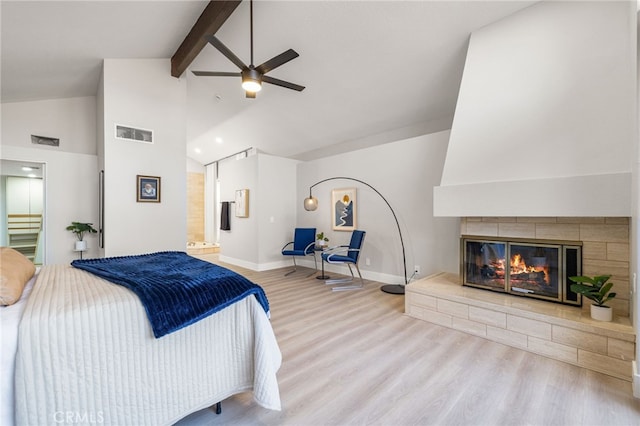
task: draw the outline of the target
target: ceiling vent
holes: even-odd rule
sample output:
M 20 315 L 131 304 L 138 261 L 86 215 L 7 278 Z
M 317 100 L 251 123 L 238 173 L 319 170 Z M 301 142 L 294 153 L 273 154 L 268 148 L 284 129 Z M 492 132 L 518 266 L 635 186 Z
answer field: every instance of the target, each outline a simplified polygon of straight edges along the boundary
M 43 136 L 31 135 L 31 140 L 33 144 L 44 145 L 58 147 L 59 145 L 59 139 L 57 138 L 47 137 Z

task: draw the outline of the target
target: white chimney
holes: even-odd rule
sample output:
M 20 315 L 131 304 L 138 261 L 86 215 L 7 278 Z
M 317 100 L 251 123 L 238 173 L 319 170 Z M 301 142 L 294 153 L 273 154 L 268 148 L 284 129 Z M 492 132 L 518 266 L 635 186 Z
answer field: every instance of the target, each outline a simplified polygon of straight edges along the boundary
M 436 216 L 631 216 L 631 172 L 634 159 L 636 108 L 636 12 L 634 2 L 541 2 L 475 32 L 471 36 L 441 183 L 434 191 L 434 212 Z

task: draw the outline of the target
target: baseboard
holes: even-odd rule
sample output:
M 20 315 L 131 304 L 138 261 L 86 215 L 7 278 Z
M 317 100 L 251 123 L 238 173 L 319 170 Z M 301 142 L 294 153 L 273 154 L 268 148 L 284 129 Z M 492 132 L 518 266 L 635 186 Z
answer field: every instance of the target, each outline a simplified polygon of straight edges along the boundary
M 265 263 L 256 263 L 223 255 L 219 255 L 219 261 L 252 270 L 260 272 L 270 270 L 282 268 L 293 267 L 293 262 L 290 260 L 285 260 L 273 262 Z M 298 266 L 308 266 L 302 264 L 298 261 Z M 311 262 L 310 268 L 314 268 L 313 262 Z
M 219 261 L 242 267 L 256 271 L 264 271 L 281 268 L 293 267 L 293 262 L 289 259 L 281 261 L 258 264 L 240 259 L 219 255 Z M 375 281 L 385 284 L 404 284 L 404 278 L 400 276 L 364 270 L 361 268 L 360 270 L 364 279 Z M 349 275 L 348 267 L 343 265 L 335 265 L 324 263 L 325 272 L 345 275 Z M 297 266 L 315 269 L 315 264 L 311 258 L 301 258 L 296 260 Z M 318 260 L 318 272 L 320 272 L 322 265 Z M 354 274 L 357 274 L 354 268 Z
M 632 361 L 632 382 L 633 396 L 636 398 L 640 399 L 640 371 L 638 371 L 638 365 L 637 361 Z
M 259 264 L 254 263 L 252 262 L 248 262 L 244 260 L 230 257 L 222 255 L 219 256 L 219 261 L 252 270 L 257 271 L 259 270 Z
M 404 278 L 400 276 L 364 270 L 363 270 L 361 266 L 360 271 L 362 273 L 363 279 L 375 281 L 385 284 L 404 284 Z M 345 275 L 349 275 L 349 271 L 347 265 L 334 265 L 326 263 L 325 262 L 324 267 L 325 272 Z M 313 261 L 308 259 L 302 259 L 297 261 L 298 265 L 314 269 L 315 266 Z M 322 266 L 318 260 L 318 270 L 320 271 Z M 357 277 L 357 272 L 354 267 L 354 273 Z
M 293 264 L 291 260 L 287 260 L 283 261 L 279 261 L 259 264 L 258 267 L 257 271 L 264 271 L 282 268 L 293 268 Z

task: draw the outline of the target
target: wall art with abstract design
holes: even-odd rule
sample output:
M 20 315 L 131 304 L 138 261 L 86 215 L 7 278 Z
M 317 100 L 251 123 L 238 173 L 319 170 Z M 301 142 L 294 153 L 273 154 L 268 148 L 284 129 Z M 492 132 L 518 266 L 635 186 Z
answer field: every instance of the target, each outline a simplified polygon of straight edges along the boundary
M 338 231 L 352 231 L 356 229 L 356 188 L 346 188 L 344 189 L 336 189 L 332 190 L 332 222 L 333 230 Z

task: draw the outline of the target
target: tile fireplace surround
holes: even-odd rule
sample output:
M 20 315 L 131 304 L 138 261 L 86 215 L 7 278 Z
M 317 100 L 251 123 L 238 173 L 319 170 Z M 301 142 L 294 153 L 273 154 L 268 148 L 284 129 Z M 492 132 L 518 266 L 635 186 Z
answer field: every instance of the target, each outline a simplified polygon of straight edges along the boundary
M 610 304 L 614 310 L 614 322 L 604 323 L 592 320 L 589 314 L 590 301 L 585 300 L 581 308 L 463 286 L 457 274 L 439 274 L 416 281 L 406 287 L 405 310 L 407 315 L 426 321 L 441 325 L 626 380 L 631 380 L 631 365 L 635 352 L 635 334 L 629 318 L 629 270 L 630 258 L 629 237 L 629 218 L 522 218 L 504 218 L 461 218 L 461 235 L 556 240 L 581 241 L 583 245 L 582 256 L 582 274 L 587 275 L 611 274 L 617 296 Z

